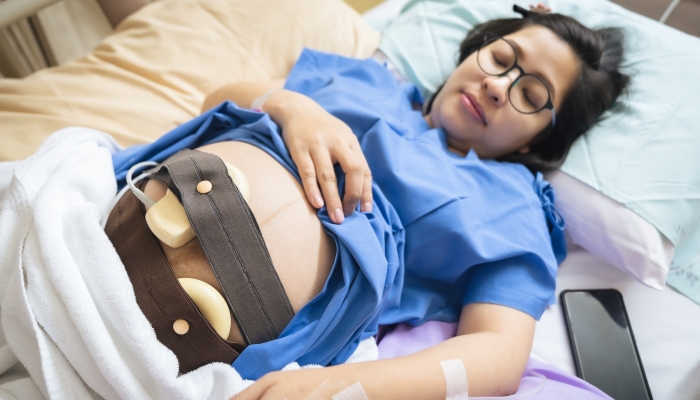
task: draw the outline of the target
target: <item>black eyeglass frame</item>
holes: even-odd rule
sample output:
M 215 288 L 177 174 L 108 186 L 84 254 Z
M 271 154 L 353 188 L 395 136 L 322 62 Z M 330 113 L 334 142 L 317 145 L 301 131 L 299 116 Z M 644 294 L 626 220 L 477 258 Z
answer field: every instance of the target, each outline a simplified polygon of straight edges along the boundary
M 552 127 L 554 127 L 556 120 L 555 109 L 551 99 L 551 93 L 546 83 L 539 77 L 532 74 L 526 73 L 518 63 L 517 52 L 511 43 L 504 38 L 498 35 L 490 33 L 485 33 L 484 42 L 477 51 L 477 63 L 482 71 L 488 75 L 493 76 L 501 77 L 505 76 L 514 69 L 518 69 L 519 73 L 518 77 L 512 82 L 508 90 L 508 99 L 515 110 L 523 114 L 534 114 L 548 108 L 552 114 Z M 548 98 L 546 104 L 537 110 L 530 112 L 525 112 L 518 109 L 512 102 L 510 93 L 513 88 L 523 76 L 530 76 L 540 81 L 547 90 Z M 479 54 L 482 49 L 499 39 L 505 41 L 510 46 L 513 51 L 514 59 L 513 65 L 505 71 L 499 74 L 493 74 L 486 71 L 481 65 L 479 61 Z

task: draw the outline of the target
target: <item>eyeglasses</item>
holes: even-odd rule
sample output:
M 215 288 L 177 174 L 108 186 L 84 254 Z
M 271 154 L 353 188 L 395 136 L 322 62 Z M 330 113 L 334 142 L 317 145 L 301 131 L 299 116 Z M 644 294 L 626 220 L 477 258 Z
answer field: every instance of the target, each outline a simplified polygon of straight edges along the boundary
M 525 114 L 534 114 L 545 109 L 551 110 L 552 116 L 552 128 L 555 124 L 555 112 L 549 89 L 542 79 L 534 75 L 526 73 L 517 63 L 517 54 L 512 44 L 505 39 L 497 35 L 487 33 L 482 44 L 477 53 L 477 62 L 483 72 L 489 75 L 503 77 L 515 68 L 521 73 L 511 84 L 508 91 L 509 102 L 519 112 Z

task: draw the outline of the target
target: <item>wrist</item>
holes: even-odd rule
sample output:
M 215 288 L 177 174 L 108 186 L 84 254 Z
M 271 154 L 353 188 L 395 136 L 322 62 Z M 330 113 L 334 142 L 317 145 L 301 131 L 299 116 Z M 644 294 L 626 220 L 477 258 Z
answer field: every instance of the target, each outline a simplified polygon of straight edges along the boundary
M 280 88 L 275 88 L 266 92 L 253 100 L 250 106 L 250 109 L 257 112 L 263 112 L 264 105 L 271 96 L 280 91 L 284 89 Z
M 284 126 L 289 118 L 298 113 L 299 107 L 308 108 L 316 104 L 305 96 L 299 93 L 283 89 L 270 95 L 263 105 L 263 111 L 269 114 L 272 120 L 281 127 Z

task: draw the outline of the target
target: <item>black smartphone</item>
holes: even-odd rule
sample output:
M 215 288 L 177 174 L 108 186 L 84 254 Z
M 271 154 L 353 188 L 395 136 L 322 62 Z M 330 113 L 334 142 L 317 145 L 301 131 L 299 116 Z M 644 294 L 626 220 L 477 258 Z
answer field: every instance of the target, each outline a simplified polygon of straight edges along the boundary
M 653 400 L 644 371 L 621 293 L 613 289 L 602 290 L 566 290 L 561 293 L 561 302 L 574 359 L 577 375 L 598 388 L 616 400 Z

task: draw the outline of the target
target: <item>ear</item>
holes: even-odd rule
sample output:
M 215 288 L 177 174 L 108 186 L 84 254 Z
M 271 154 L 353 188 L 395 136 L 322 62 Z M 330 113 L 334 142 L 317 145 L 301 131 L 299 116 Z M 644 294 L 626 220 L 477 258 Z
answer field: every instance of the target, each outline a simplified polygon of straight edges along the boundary
M 529 146 L 526 146 L 518 150 L 518 153 L 523 154 L 527 154 L 531 151 L 530 150 Z

